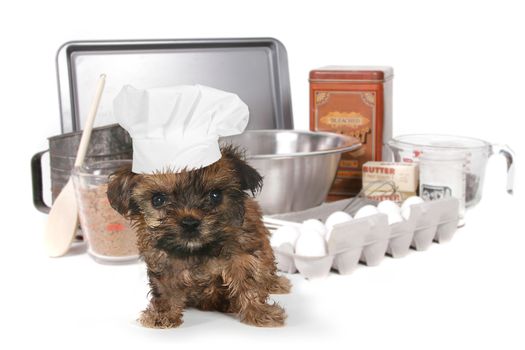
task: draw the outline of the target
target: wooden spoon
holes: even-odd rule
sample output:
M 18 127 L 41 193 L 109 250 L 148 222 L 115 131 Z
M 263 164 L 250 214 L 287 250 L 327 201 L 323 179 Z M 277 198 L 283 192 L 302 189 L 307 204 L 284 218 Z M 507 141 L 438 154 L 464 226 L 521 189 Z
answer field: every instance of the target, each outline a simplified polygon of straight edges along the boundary
M 78 208 L 72 179 L 70 178 L 54 202 L 50 211 L 44 237 L 45 248 L 49 257 L 58 257 L 63 255 L 68 251 L 76 232 L 78 225 Z M 74 168 L 82 166 L 88 147 L 94 122 L 105 83 L 106 74 L 102 74 L 99 79 L 95 96 L 82 133 L 81 139 L 74 164 Z

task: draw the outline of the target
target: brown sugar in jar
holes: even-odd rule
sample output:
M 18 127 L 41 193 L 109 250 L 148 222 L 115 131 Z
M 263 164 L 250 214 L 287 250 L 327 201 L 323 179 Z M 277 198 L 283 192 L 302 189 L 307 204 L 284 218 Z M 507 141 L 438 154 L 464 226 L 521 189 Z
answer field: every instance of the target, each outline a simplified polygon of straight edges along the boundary
M 360 190 L 362 186 L 362 165 L 368 161 L 377 161 L 390 159 L 384 145 L 392 138 L 392 87 L 393 69 L 389 67 L 362 67 L 340 66 L 328 66 L 311 71 L 309 76 L 310 86 L 310 130 L 315 131 L 328 131 L 357 137 L 363 145 L 361 149 L 351 152 L 344 153 L 341 158 L 335 180 L 329 192 L 328 200 L 335 200 L 355 196 Z
M 109 175 L 124 165 L 131 166 L 131 160 L 113 160 L 85 164 L 81 167 L 74 168 L 72 174 L 79 211 L 79 217 L 82 230 L 88 244 L 88 252 L 97 262 L 118 264 L 137 261 L 139 257 L 136 234 L 129 221 L 112 208 L 107 197 L 107 186 Z

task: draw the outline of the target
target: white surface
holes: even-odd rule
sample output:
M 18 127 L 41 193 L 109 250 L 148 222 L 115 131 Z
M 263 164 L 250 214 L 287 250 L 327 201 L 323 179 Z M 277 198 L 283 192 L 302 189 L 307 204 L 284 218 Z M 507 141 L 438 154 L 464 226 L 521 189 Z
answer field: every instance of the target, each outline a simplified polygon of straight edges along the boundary
M 228 316 L 190 310 L 181 329 L 156 331 L 141 328 L 133 321 L 146 303 L 146 278 L 142 265 L 104 266 L 96 264 L 85 254 L 56 259 L 46 258 L 41 241 L 46 217 L 31 207 L 29 160 L 32 154 L 47 147 L 46 137 L 60 132 L 54 64 L 55 52 L 64 41 L 78 39 L 170 38 L 273 36 L 281 40 L 288 49 L 295 123 L 298 129 L 308 128 L 308 70 L 327 64 L 386 64 L 394 66 L 394 134 L 429 132 L 464 134 L 511 145 L 518 156 L 525 154 L 522 126 L 517 126 L 525 114 L 522 64 L 525 60 L 522 42 L 525 24 L 518 2 L 500 1 L 491 3 L 442 1 L 427 6 L 422 2 L 389 1 L 301 2 L 266 1 L 254 4 L 243 1 L 174 2 L 94 1 L 86 2 L 16 2 L 2 5 L 0 28 L 2 47 L 0 66 L 3 126 L 0 130 L 3 187 L 1 204 L 0 263 L 2 279 L 0 286 L 0 348 L 111 349 L 180 348 L 188 344 L 193 349 L 209 347 L 235 349 L 280 347 L 357 349 L 376 348 L 401 349 L 444 348 L 524 349 L 523 331 L 525 310 L 523 196 L 517 183 L 515 198 L 505 195 L 504 159 L 496 157 L 489 162 L 484 197 L 480 205 L 467 213 L 466 224 L 450 242 L 398 260 L 388 258 L 375 268 L 360 268 L 349 276 L 330 275 L 326 280 L 309 282 L 293 276 L 294 290 L 291 295 L 278 298 L 289 312 L 288 326 L 283 329 L 258 329 L 242 325 Z

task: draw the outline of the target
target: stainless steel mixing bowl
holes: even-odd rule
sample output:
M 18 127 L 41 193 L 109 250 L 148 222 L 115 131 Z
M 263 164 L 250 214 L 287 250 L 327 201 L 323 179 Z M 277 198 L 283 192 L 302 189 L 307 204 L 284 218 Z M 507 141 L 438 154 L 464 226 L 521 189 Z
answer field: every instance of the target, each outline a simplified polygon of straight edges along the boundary
M 264 214 L 274 214 L 307 209 L 321 204 L 325 199 L 334 179 L 342 152 L 357 150 L 361 145 L 358 139 L 351 137 L 334 133 L 285 130 L 249 130 L 242 134 L 221 139 L 222 144 L 232 144 L 237 145 L 246 150 L 246 157 L 249 164 L 259 171 L 264 179 L 264 184 L 261 192 L 257 195 L 257 199 L 262 208 Z

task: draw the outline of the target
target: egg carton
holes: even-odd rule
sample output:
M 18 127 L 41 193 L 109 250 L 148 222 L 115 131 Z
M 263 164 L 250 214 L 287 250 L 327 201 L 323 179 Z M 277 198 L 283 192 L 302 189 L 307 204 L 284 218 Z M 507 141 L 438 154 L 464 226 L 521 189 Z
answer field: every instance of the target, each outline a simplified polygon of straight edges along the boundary
M 455 198 L 443 198 L 443 199 L 411 205 L 410 215 L 407 220 L 388 225 L 388 215 L 380 213 L 334 225 L 333 229 L 327 243 L 328 255 L 321 257 L 311 257 L 294 254 L 294 247 L 289 243 L 284 243 L 274 249 L 278 269 L 284 272 L 291 273 L 299 272 L 308 279 L 327 276 L 332 268 L 342 274 L 349 274 L 357 267 L 360 261 L 369 266 L 375 266 L 380 264 L 386 253 L 394 258 L 405 257 L 409 252 L 411 247 L 419 251 L 427 250 L 433 241 L 440 243 L 450 240 L 456 231 L 459 221 L 459 200 Z M 336 211 L 344 211 L 352 201 L 353 210 L 345 210 L 352 215 L 361 207 L 372 202 L 365 199 L 349 199 L 328 203 L 303 211 L 274 215 L 270 218 L 300 223 L 305 220 L 315 218 L 324 222 L 330 214 Z

